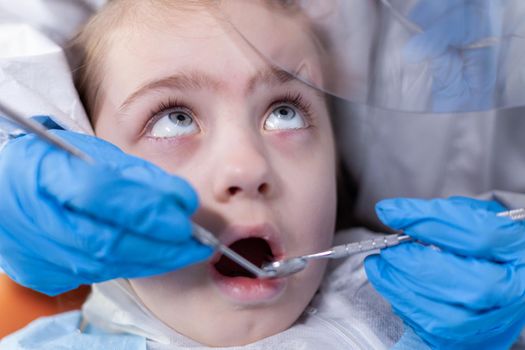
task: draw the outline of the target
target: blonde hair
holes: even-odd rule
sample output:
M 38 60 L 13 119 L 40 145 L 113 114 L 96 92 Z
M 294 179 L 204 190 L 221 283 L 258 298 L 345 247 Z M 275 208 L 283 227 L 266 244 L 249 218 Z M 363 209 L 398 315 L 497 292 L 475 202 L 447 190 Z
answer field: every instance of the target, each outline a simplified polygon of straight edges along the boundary
M 70 51 L 76 60 L 74 65 L 73 74 L 76 87 L 92 124 L 98 112 L 100 96 L 100 88 L 103 78 L 105 67 L 105 58 L 113 42 L 123 38 L 116 35 L 124 29 L 128 30 L 139 29 L 152 23 L 158 23 L 164 10 L 168 9 L 189 10 L 211 5 L 217 2 L 212 0 L 109 0 L 105 7 L 92 17 L 71 42 L 69 46 Z
M 73 75 L 77 90 L 92 124 L 94 123 L 98 113 L 100 97 L 100 87 L 102 83 L 105 69 L 105 58 L 113 42 L 123 38 L 115 34 L 122 32 L 125 29 L 129 31 L 137 30 L 158 23 L 165 24 L 167 10 L 175 9 L 182 11 L 200 10 L 204 8 L 208 10 L 217 9 L 223 0 L 108 0 L 107 5 L 88 21 L 88 22 L 74 38 L 69 47 L 72 56 L 76 58 L 73 65 Z M 258 0 L 266 6 L 276 7 L 282 10 L 293 11 L 297 9 L 296 0 Z M 173 20 L 168 24 L 173 25 Z

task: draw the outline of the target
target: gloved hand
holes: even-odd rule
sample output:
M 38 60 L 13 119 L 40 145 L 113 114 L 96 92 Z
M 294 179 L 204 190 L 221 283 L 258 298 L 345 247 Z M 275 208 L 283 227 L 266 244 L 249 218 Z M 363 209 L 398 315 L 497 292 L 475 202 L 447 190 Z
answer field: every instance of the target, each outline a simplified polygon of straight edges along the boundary
M 94 158 L 98 164 L 90 165 L 42 141 L 30 134 L 10 141 L 0 155 L 0 265 L 10 277 L 22 285 L 50 295 L 55 295 L 75 288 L 80 285 L 103 281 L 119 277 L 134 278 L 164 273 L 202 260 L 210 256 L 212 250 L 192 239 L 190 217 L 198 205 L 198 199 L 192 188 L 182 179 L 169 175 L 157 167 L 141 159 L 127 155 L 111 144 L 93 137 L 65 131 L 51 131 Z
M 432 76 L 432 106 L 434 111 L 439 112 L 473 111 L 491 108 L 494 103 L 494 96 L 498 67 L 498 59 L 500 55 L 498 43 L 490 43 L 491 40 L 497 40 L 501 38 L 501 14 L 504 2 L 500 0 L 419 0 L 409 15 L 409 19 L 424 31 L 414 36 L 407 44 L 404 50 L 404 55 L 408 62 L 417 63 L 428 61 Z
M 495 201 L 482 201 L 461 197 L 453 197 L 449 199 L 423 200 L 401 198 L 381 201 L 376 205 L 376 212 L 383 223 L 397 230 L 402 230 L 415 239 L 440 248 L 413 242 L 404 244 L 381 251 L 380 255 L 369 256 L 365 261 L 365 269 L 371 283 L 391 304 L 395 313 L 401 317 L 417 334 L 433 347 L 439 349 L 508 349 L 518 336 L 525 323 L 525 223 L 512 220 L 506 217 L 498 217 L 495 213 L 507 210 Z

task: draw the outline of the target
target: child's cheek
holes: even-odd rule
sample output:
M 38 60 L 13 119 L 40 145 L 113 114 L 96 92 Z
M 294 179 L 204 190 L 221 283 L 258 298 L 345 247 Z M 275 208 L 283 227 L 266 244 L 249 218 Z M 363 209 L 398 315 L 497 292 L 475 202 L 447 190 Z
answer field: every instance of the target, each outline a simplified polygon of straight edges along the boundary
M 290 155 L 297 156 L 303 152 L 307 152 L 307 148 L 315 147 L 318 140 L 318 136 L 316 130 L 309 128 L 303 129 L 292 129 L 288 130 L 267 132 L 265 135 L 269 143 L 276 149 L 282 151 L 283 155 Z
M 326 169 L 333 169 L 334 147 L 333 138 L 329 130 L 325 131 L 315 127 L 304 128 L 306 129 L 295 130 L 291 130 L 273 133 L 268 135 L 267 143 L 269 144 L 274 156 L 278 157 L 287 162 L 287 167 L 291 169 L 299 169 L 311 173 L 317 173 Z

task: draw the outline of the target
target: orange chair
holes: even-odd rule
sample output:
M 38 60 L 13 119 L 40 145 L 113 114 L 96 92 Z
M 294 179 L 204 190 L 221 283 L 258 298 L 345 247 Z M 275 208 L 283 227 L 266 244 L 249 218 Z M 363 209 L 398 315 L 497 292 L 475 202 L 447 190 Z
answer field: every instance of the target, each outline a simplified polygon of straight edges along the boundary
M 83 286 L 73 291 L 54 297 L 50 297 L 23 287 L 14 282 L 6 275 L 0 273 L 0 339 L 9 334 L 23 327 L 38 317 L 47 316 L 80 308 L 90 291 L 90 286 Z

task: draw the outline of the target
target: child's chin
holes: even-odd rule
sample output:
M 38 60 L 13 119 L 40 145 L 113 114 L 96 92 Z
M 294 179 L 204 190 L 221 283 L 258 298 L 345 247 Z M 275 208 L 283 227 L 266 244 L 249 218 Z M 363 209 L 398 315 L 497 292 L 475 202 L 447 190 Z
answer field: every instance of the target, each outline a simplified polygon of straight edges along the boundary
M 294 318 L 289 313 L 284 317 L 278 317 L 282 310 L 270 310 L 272 311 L 261 316 L 260 311 L 252 310 L 253 313 L 246 314 L 238 318 L 230 315 L 224 315 L 222 323 L 213 327 L 213 332 L 208 331 L 204 334 L 195 335 L 194 340 L 204 345 L 212 347 L 231 347 L 248 345 L 280 333 L 291 327 L 296 320 L 298 316 Z

